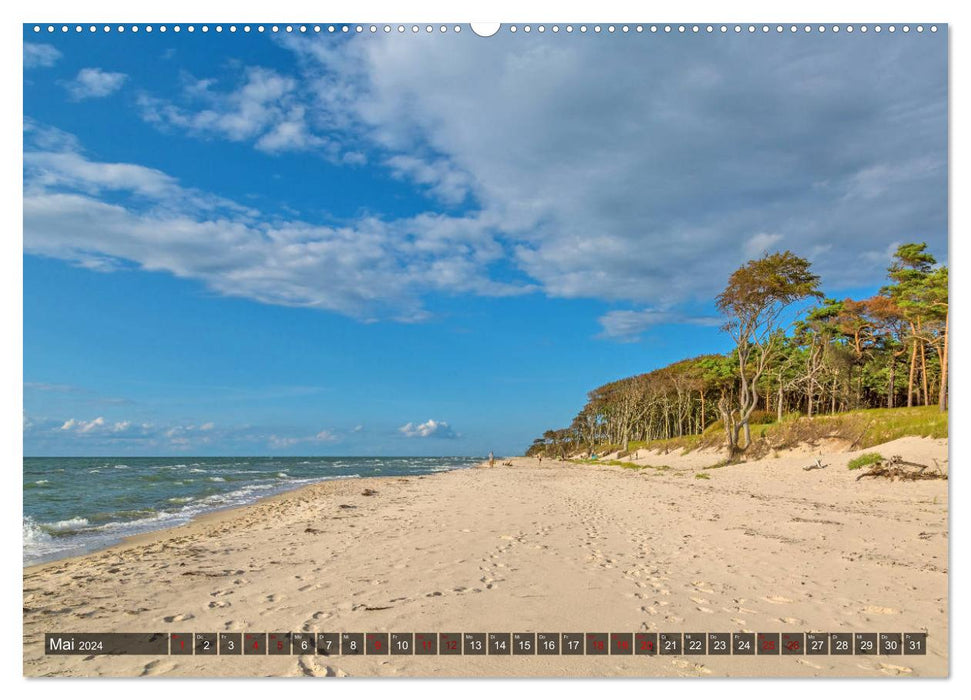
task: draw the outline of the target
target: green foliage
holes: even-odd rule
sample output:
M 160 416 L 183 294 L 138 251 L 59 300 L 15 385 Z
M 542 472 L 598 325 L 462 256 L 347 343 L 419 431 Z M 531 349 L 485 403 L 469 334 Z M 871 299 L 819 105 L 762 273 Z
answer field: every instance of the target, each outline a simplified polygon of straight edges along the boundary
M 750 261 L 731 275 L 725 290 L 716 299 L 716 307 L 730 317 L 742 317 L 759 313 L 774 305 L 787 305 L 808 296 L 822 296 L 818 291 L 819 277 L 810 272 L 810 262 L 788 251 L 780 253 L 767 254 L 758 259 Z
M 624 457 L 643 449 L 662 452 L 731 447 L 732 456 L 756 457 L 798 442 L 835 437 L 863 447 L 905 435 L 947 436 L 948 268 L 938 265 L 923 243 L 900 245 L 888 271 L 889 284 L 873 297 L 861 300 L 822 297 L 808 261 L 787 251 L 751 260 L 732 274 L 716 305 L 727 315 L 726 329 L 736 342 L 731 353 L 702 355 L 605 384 L 587 393 L 587 401 L 567 428 L 546 431 L 528 447 L 527 454 L 566 458 L 598 453 Z M 789 313 L 781 314 L 790 303 L 812 297 L 819 301 L 785 325 Z M 941 413 L 920 409 L 937 402 Z M 884 414 L 878 410 L 913 405 Z
M 702 479 L 706 480 L 710 479 L 710 475 L 705 473 L 696 473 L 695 476 L 696 479 Z
M 869 453 L 865 453 L 851 460 L 848 464 L 848 470 L 857 470 L 863 467 L 871 465 L 884 460 L 883 456 L 878 453 L 873 452 Z

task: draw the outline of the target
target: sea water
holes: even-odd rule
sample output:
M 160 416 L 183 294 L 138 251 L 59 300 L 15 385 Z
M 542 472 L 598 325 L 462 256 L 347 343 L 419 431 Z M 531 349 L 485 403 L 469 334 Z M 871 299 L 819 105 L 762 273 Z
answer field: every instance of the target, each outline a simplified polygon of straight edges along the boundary
M 80 554 L 114 544 L 127 536 L 182 524 L 201 513 L 250 503 L 263 497 L 314 482 L 343 478 L 419 475 L 473 466 L 480 458 L 458 457 L 335 457 L 115 458 L 30 458 L 23 459 L 23 562 L 28 565 Z

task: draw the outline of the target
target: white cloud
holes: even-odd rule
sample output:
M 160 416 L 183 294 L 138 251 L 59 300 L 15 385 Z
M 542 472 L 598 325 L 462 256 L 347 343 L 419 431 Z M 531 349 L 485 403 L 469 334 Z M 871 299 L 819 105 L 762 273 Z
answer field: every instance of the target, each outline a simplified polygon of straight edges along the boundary
M 385 164 L 397 176 L 428 188 L 436 196 L 447 204 L 460 204 L 467 196 L 471 188 L 471 182 L 468 174 L 457 169 L 448 161 L 441 158 L 429 161 L 412 155 L 397 154 L 386 159 Z
M 74 80 L 65 85 L 72 99 L 79 100 L 105 97 L 117 91 L 127 79 L 127 75 L 123 73 L 103 71 L 99 68 L 82 68 Z
M 267 436 L 267 442 L 270 447 L 277 449 L 285 449 L 293 447 L 299 444 L 332 443 L 340 441 L 340 436 L 328 429 L 323 429 L 314 435 L 310 436 L 281 436 L 274 434 Z
M 24 42 L 23 47 L 23 65 L 24 69 L 53 66 L 62 55 L 60 51 L 51 45 Z
M 184 446 L 195 443 L 205 443 L 209 441 L 207 436 L 200 434 L 212 429 L 204 427 L 212 423 L 197 427 L 193 425 L 180 425 L 158 426 L 146 422 L 138 423 L 128 420 L 107 421 L 102 415 L 89 420 L 70 418 L 61 422 L 33 422 L 29 427 L 25 425 L 25 431 L 36 435 L 37 431 L 64 434 L 83 438 L 87 440 L 104 440 L 110 443 L 120 440 L 128 441 L 132 440 L 153 441 L 163 440 L 173 446 Z
M 366 320 L 425 318 L 424 298 L 433 294 L 503 295 L 541 290 L 549 296 L 623 302 L 642 310 L 609 312 L 600 320 L 606 337 L 629 339 L 659 319 L 660 308 L 678 323 L 678 311 L 718 294 L 730 272 L 750 256 L 784 246 L 813 259 L 825 287 L 874 284 L 884 277 L 882 251 L 895 240 L 928 240 L 938 257 L 946 255 L 946 41 L 941 37 L 884 46 L 826 36 L 775 37 L 770 61 L 761 35 L 701 44 L 664 36 L 645 43 L 634 36 L 601 43 L 582 36 L 497 36 L 487 41 L 465 34 L 438 37 L 354 37 L 333 43 L 316 37 L 280 37 L 298 61 L 293 75 L 258 67 L 243 68 L 238 84 L 226 86 L 209 79 L 186 79 L 183 94 L 174 102 L 142 95 L 142 116 L 162 128 L 182 130 L 192 136 L 246 142 L 270 152 L 313 148 L 336 163 L 368 161 L 448 206 L 467 205 L 461 214 L 425 213 L 398 219 L 369 215 L 336 224 L 276 219 L 183 187 L 168 175 L 139 165 L 100 163 L 61 138 L 38 136 L 25 154 L 24 249 L 103 270 L 125 263 L 201 281 L 219 293 L 273 303 L 331 310 Z
M 221 294 L 250 298 L 265 303 L 326 309 L 363 319 L 392 318 L 406 321 L 424 318 L 423 296 L 434 292 L 465 293 L 498 296 L 529 292 L 531 286 L 490 280 L 487 264 L 502 258 L 503 250 L 488 220 L 476 215 L 461 218 L 429 213 L 391 221 L 369 216 L 343 225 L 315 225 L 303 221 L 270 219 L 251 209 L 179 185 L 177 180 L 159 171 L 128 163 L 105 163 L 88 158 L 66 139 L 54 139 L 57 149 L 36 148 L 31 140 L 36 132 L 45 143 L 51 141 L 38 126 L 30 125 L 25 153 L 24 215 L 25 251 L 108 271 L 124 263 L 202 281 Z
M 723 322 L 718 317 L 700 316 L 689 316 L 675 311 L 649 308 L 638 310 L 615 310 L 602 315 L 598 320 L 602 328 L 601 337 L 624 342 L 636 342 L 641 334 L 652 326 L 668 324 L 685 324 L 707 326 L 716 326 Z
M 741 36 L 724 43 L 591 41 L 579 36 L 497 36 L 486 42 L 471 36 L 446 36 L 433 40 L 323 42 L 293 35 L 281 39 L 302 61 L 305 82 L 315 95 L 319 125 L 344 132 L 343 139 L 387 152 L 381 163 L 447 203 L 468 196 L 511 242 L 512 262 L 552 296 L 597 298 L 663 306 L 712 297 L 745 256 L 780 245 L 814 259 L 825 285 L 876 283 L 885 272 L 876 265 L 846 266 L 846 259 L 895 239 L 930 239 L 939 250 L 946 245 L 946 41 L 883 48 L 821 36 L 778 37 L 769 60 L 761 37 Z
M 423 423 L 417 424 L 409 422 L 397 429 L 406 437 L 411 438 L 453 438 L 457 437 L 449 424 L 443 421 L 437 421 L 432 418 Z
M 268 439 L 268 444 L 272 447 L 278 449 L 285 449 L 300 443 L 303 438 L 289 437 L 282 437 L 275 435 L 270 435 Z
M 99 429 L 105 427 L 105 422 L 104 418 L 100 416 L 89 421 L 77 420 L 73 418 L 66 420 L 60 427 L 60 431 L 73 431 L 80 434 L 85 434 Z
M 243 82 L 234 89 L 222 92 L 214 90 L 215 81 L 188 79 L 183 91 L 184 106 L 145 94 L 139 97 L 138 102 L 145 120 L 160 127 L 182 129 L 191 135 L 203 137 L 216 136 L 233 141 L 252 140 L 261 151 L 276 152 L 316 148 L 326 144 L 325 139 L 312 133 L 307 124 L 305 110 L 299 99 L 297 80 L 266 68 L 251 67 L 244 70 Z
M 744 244 L 743 249 L 745 256 L 749 258 L 755 258 L 760 257 L 765 254 L 777 250 L 783 238 L 782 234 L 758 233 L 749 238 Z

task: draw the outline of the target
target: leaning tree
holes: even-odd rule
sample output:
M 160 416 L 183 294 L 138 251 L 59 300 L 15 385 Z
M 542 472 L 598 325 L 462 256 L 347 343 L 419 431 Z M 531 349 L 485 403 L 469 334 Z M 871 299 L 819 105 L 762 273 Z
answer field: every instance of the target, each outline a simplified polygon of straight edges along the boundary
M 733 402 L 721 402 L 719 407 L 727 438 L 730 458 L 734 458 L 752 442 L 749 420 L 759 401 L 759 383 L 780 348 L 782 340 L 782 316 L 787 307 L 802 299 L 822 296 L 818 289 L 819 277 L 811 273 L 809 261 L 788 251 L 766 255 L 748 262 L 732 274 L 725 289 L 716 299 L 717 308 L 728 318 L 723 328 L 733 337 L 736 348 L 738 388 Z M 740 434 L 744 434 L 745 445 L 740 445 Z

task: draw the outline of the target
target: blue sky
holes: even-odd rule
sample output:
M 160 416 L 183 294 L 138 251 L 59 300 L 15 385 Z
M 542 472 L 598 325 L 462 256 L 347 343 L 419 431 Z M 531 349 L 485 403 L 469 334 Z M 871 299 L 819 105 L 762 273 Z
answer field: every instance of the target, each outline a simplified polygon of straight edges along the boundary
M 880 286 L 892 249 L 902 241 L 925 240 L 941 261 L 947 260 L 947 34 L 565 35 L 331 35 L 41 32 L 24 27 L 24 454 L 519 454 L 543 429 L 567 425 L 592 387 L 685 357 L 728 349 L 711 302 L 732 269 L 761 252 L 788 248 L 811 259 L 829 295 L 870 295 Z

